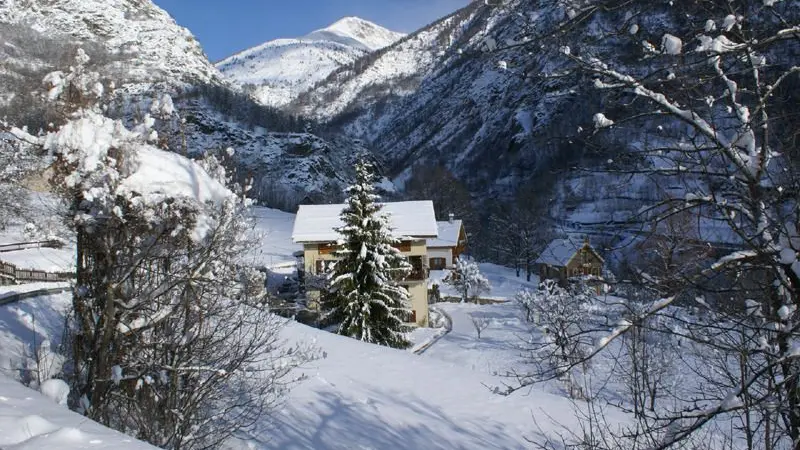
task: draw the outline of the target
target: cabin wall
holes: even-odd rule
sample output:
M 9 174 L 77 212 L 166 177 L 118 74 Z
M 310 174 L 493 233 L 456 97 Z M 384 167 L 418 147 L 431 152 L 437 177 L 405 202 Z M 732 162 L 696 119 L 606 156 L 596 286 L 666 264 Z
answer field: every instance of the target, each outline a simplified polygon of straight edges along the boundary
M 445 261 L 445 268 L 452 268 L 454 265 L 454 248 L 443 247 L 439 248 L 428 248 L 428 262 L 429 266 L 433 267 L 433 264 L 431 264 L 431 258 L 443 258 Z
M 411 298 L 412 308 L 416 313 L 416 319 L 415 323 L 419 326 L 428 326 L 428 318 L 427 288 L 428 270 L 428 250 L 424 239 L 410 241 L 410 245 L 401 246 L 406 250 L 400 253 L 408 257 L 421 257 L 423 264 L 422 280 L 407 280 L 400 284 L 407 288 Z M 312 275 L 318 275 L 318 261 L 333 261 L 337 259 L 329 245 L 324 243 L 309 243 L 304 245 L 304 265 L 306 273 L 306 281 Z M 312 309 L 319 309 L 320 292 L 307 285 L 307 299 L 308 307 Z

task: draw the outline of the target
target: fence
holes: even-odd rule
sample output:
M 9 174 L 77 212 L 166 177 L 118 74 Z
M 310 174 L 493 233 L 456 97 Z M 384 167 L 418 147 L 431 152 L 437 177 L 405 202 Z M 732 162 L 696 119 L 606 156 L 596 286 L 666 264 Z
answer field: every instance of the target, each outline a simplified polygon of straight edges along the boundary
M 64 245 L 64 243 L 58 240 L 47 240 L 43 241 L 38 241 L 17 243 L 7 244 L 0 244 L 0 252 L 8 252 L 34 248 L 62 248 Z
M 67 281 L 75 277 L 75 274 L 70 272 L 48 272 L 39 270 L 27 269 L 19 269 L 13 264 L 0 261 L 0 285 L 4 285 L 19 284 L 25 282 L 54 282 Z

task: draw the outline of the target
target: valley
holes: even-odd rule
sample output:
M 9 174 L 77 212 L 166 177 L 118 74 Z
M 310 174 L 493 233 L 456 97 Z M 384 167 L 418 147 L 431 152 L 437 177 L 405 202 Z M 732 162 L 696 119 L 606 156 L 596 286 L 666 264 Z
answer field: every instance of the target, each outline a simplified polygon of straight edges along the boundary
M 0 3 L 0 448 L 231 449 L 369 449 L 798 450 L 800 443 L 800 127 L 800 1 L 431 0 L 423 5 L 388 0 L 380 5 L 362 0 L 189 4 L 167 0 L 10 0 Z M 245 18 L 259 20 L 259 29 L 236 29 Z

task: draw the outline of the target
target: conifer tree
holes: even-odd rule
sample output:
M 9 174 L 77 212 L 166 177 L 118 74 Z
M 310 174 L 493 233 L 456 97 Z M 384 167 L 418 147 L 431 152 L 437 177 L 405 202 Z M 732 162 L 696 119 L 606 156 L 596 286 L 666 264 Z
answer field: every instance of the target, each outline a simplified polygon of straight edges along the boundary
M 347 189 L 348 197 L 341 216 L 343 225 L 336 230 L 342 235 L 337 253 L 338 260 L 332 273 L 331 294 L 327 307 L 329 319 L 339 324 L 337 333 L 367 342 L 398 348 L 407 348 L 410 344 L 404 335 L 411 329 L 405 323 L 411 317 L 409 292 L 397 282 L 410 274 L 411 266 L 394 246 L 398 240 L 392 236 L 387 216 L 381 213 L 382 205 L 376 202 L 379 198 L 374 192 L 375 176 L 369 163 L 362 161 L 356 164 L 356 183 Z

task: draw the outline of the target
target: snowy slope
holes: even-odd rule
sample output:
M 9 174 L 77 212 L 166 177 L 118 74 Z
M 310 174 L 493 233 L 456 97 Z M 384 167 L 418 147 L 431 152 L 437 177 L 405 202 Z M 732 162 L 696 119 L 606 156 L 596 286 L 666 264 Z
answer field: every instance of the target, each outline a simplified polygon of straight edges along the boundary
M 71 411 L 39 393 L 22 385 L 18 380 L 30 379 L 35 376 L 24 368 L 35 368 L 34 345 L 40 352 L 42 364 L 39 368 L 46 378 L 56 375 L 64 359 L 53 352 L 42 352 L 43 348 L 57 352 L 58 343 L 63 334 L 64 316 L 71 302 L 71 294 L 65 293 L 44 297 L 40 297 L 0 307 L 0 448 L 29 449 L 103 449 L 126 450 L 150 449 L 154 447 L 112 430 Z
M 275 268 L 281 266 L 289 266 L 293 268 L 297 260 L 292 254 L 303 249 L 302 245 L 294 243 L 291 236 L 294 223 L 295 215 L 274 209 L 259 207 L 253 207 L 250 215 L 254 221 L 254 226 L 252 236 L 254 242 L 248 254 L 248 258 L 254 266 L 260 267 Z
M 309 378 L 294 388 L 282 409 L 275 414 L 276 423 L 253 438 L 257 448 L 294 449 L 348 449 L 357 448 L 380 449 L 514 449 L 530 448 L 524 437 L 536 436 L 535 417 L 543 428 L 553 428 L 551 420 L 564 424 L 574 424 L 570 402 L 564 398 L 538 390 L 507 397 L 494 394 L 484 385 L 493 386 L 502 382 L 500 378 L 466 368 L 462 365 L 364 343 L 297 324 L 289 324 L 284 335 L 291 341 L 315 342 L 327 356 L 302 370 Z
M 219 79 L 219 73 L 207 59 L 200 45 L 187 29 L 179 26 L 168 14 L 148 0 L 8 0 L 0 3 L 0 22 L 25 24 L 48 34 L 57 33 L 71 36 L 78 40 L 97 42 L 124 58 L 125 53 L 136 57 L 126 59 L 124 70 L 127 76 L 143 80 L 153 80 L 168 77 L 185 81 L 192 80 L 206 82 Z
M 105 427 L 69 410 L 38 393 L 0 374 L 0 447 L 19 449 L 56 449 L 63 450 L 84 449 L 143 450 L 156 448 L 150 445 Z
M 334 72 L 318 85 L 298 98 L 290 107 L 294 110 L 313 116 L 321 120 L 328 120 L 361 104 L 370 104 L 391 92 L 391 95 L 405 95 L 415 91 L 422 77 L 432 72 L 441 58 L 450 51 L 454 51 L 456 43 L 462 38 L 465 25 L 474 19 L 474 13 L 481 10 L 472 5 L 459 12 L 416 32 L 381 52 L 363 60 L 355 67 L 342 67 Z
M 253 85 L 253 94 L 262 104 L 281 107 L 338 68 L 352 63 L 367 53 L 386 47 L 404 36 L 400 33 L 393 32 L 370 22 L 354 17 L 346 17 L 328 27 L 295 39 L 279 39 L 245 50 L 217 63 L 217 66 L 227 79 L 238 85 Z
M 650 58 L 645 57 L 641 41 L 660 42 L 665 31 L 700 29 L 707 18 L 700 8 L 677 8 L 666 2 L 635 1 L 614 12 L 592 14 L 563 35 L 557 29 L 586 4 L 578 0 L 509 0 L 502 2 L 475 2 L 446 18 L 412 34 L 392 46 L 363 59 L 363 67 L 342 67 L 288 106 L 292 112 L 308 114 L 328 124 L 330 128 L 365 141 L 380 158 L 398 184 L 409 178 L 414 167 L 442 165 L 467 186 L 481 211 L 497 205 L 497 200 L 511 201 L 520 190 L 529 189 L 539 198 L 549 198 L 551 203 L 537 212 L 554 230 L 605 233 L 609 236 L 632 232 L 623 225 L 643 207 L 668 195 L 682 198 L 683 192 L 664 192 L 663 186 L 679 185 L 669 180 L 657 183 L 645 176 L 617 176 L 592 170 L 612 160 L 644 165 L 630 157 L 645 145 L 657 147 L 662 143 L 656 130 L 643 141 L 641 131 L 620 126 L 594 134 L 593 114 L 603 111 L 611 117 L 625 115 L 625 105 L 579 73 L 564 71 L 571 62 L 559 49 L 566 39 L 584 54 L 596 54 L 633 73 L 649 73 Z M 684 131 L 679 123 L 665 124 L 663 136 L 681 136 Z M 712 242 L 729 242 L 730 238 L 715 231 Z M 521 46 L 521 35 L 543 36 Z M 637 33 L 628 32 L 635 20 Z M 786 2 L 775 3 L 788 11 Z

